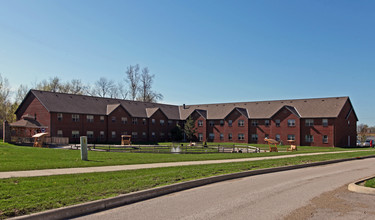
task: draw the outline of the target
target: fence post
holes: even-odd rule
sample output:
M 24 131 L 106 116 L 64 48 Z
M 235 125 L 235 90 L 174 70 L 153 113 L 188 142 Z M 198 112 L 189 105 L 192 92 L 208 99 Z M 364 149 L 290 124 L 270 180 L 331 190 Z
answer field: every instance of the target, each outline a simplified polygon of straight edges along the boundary
M 87 161 L 88 159 L 87 144 L 87 138 L 86 136 L 82 136 L 80 137 L 81 153 L 81 160 Z

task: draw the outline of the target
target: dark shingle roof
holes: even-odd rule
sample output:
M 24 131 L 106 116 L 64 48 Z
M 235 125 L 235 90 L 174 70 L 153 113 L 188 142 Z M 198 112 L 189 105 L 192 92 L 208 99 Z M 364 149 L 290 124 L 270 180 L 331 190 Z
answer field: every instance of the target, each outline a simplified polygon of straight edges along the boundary
M 147 103 L 143 102 L 97 97 L 48 92 L 36 90 L 31 90 L 30 93 L 34 94 L 37 99 L 44 105 L 49 112 L 56 112 L 101 115 L 108 115 L 121 105 L 133 117 L 140 117 L 147 118 L 152 116 L 159 108 L 169 119 L 176 120 L 184 120 L 195 111 L 207 119 L 223 119 L 235 109 L 248 118 L 261 119 L 270 118 L 282 108 L 285 107 L 293 113 L 302 118 L 333 118 L 337 117 L 345 104 L 350 99 L 347 97 L 321 98 L 268 101 L 228 103 L 195 105 L 186 105 L 182 106 L 154 103 Z

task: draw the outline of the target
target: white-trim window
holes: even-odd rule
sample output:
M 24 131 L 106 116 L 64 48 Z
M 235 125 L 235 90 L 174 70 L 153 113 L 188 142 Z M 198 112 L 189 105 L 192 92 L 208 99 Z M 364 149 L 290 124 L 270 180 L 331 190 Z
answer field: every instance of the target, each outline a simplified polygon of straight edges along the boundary
M 322 119 L 322 125 L 325 127 L 329 126 L 328 125 L 328 119 Z
M 239 133 L 238 136 L 238 140 L 244 140 L 245 139 L 245 135 L 243 133 Z
M 265 126 L 268 126 L 266 127 L 270 126 L 270 120 L 265 120 Z
M 203 140 L 203 133 L 198 133 L 198 141 L 202 142 Z
M 323 135 L 323 141 L 322 139 L 323 143 L 328 143 L 328 135 Z
M 215 136 L 214 133 L 209 133 L 209 138 L 210 140 L 214 140 Z
M 313 135 L 305 135 L 305 142 L 310 143 L 314 142 L 314 138 Z
M 314 126 L 314 119 L 305 119 L 305 126 Z
M 104 122 L 104 116 L 100 116 L 100 122 Z
M 220 140 L 224 140 L 224 134 L 222 133 L 220 133 Z
M 104 131 L 100 131 L 100 136 L 99 136 L 101 140 L 103 140 L 105 136 L 105 135 Z
M 136 139 L 138 134 L 137 132 L 132 132 L 132 138 Z
M 252 137 L 252 141 L 258 141 L 258 135 L 256 134 L 252 134 L 251 139 Z
M 280 119 L 276 119 L 275 121 L 276 127 L 280 127 Z
M 57 136 L 59 137 L 63 137 L 63 131 L 61 130 L 57 130 Z
M 116 118 L 117 117 L 113 116 L 112 115 L 111 120 L 113 123 L 116 122 Z
M 293 134 L 288 134 L 287 138 L 289 139 L 287 140 L 295 140 L 295 135 Z
M 155 119 L 151 119 L 152 124 L 155 125 Z
M 72 114 L 72 121 L 75 122 L 79 122 L 79 115 L 77 114 Z
M 245 125 L 245 121 L 243 120 L 238 120 L 238 126 L 243 127 Z
M 163 126 L 164 126 L 165 122 L 165 121 L 161 119 L 160 121 L 160 125 Z
M 265 134 L 265 139 L 268 139 L 269 138 L 269 134 Z
M 152 138 L 155 138 L 156 137 L 155 132 L 152 132 L 151 134 Z
M 138 119 L 136 118 L 132 118 L 132 124 L 134 125 L 138 124 Z
M 146 125 L 146 118 L 143 118 L 142 120 L 142 124 L 145 125 Z
M 288 119 L 288 127 L 295 127 L 295 119 Z
M 146 137 L 146 132 L 142 132 L 143 139 L 144 138 Z
M 209 121 L 209 126 L 213 127 L 214 125 L 214 121 Z
M 231 127 L 232 127 L 233 121 L 232 120 L 228 120 L 228 126 Z
M 79 131 L 75 130 L 72 130 L 72 138 L 79 138 Z
M 220 126 L 224 126 L 224 120 L 220 120 Z
M 92 131 L 87 131 L 87 138 L 92 139 L 94 136 L 94 132 Z
M 161 138 L 164 138 L 165 134 L 164 132 L 161 132 L 160 135 Z
M 58 121 L 62 121 L 63 117 L 63 114 L 61 113 L 57 113 L 57 119 Z
M 233 138 L 232 133 L 228 133 L 228 140 L 232 140 Z
M 171 126 L 173 122 L 171 121 L 173 120 L 168 120 L 168 126 Z
M 94 120 L 94 115 L 87 115 L 86 118 L 87 118 L 87 122 L 92 123 Z
M 280 141 L 280 138 L 281 140 L 280 134 L 276 134 L 275 139 L 276 141 Z
M 128 119 L 126 118 L 128 117 L 123 117 L 121 118 L 122 124 L 127 124 Z
M 198 120 L 198 125 L 199 127 L 203 126 L 203 121 L 202 120 Z
M 112 131 L 111 136 L 112 134 L 112 138 L 116 138 L 116 132 L 114 131 Z
M 252 120 L 251 123 L 252 126 L 258 126 L 258 120 Z

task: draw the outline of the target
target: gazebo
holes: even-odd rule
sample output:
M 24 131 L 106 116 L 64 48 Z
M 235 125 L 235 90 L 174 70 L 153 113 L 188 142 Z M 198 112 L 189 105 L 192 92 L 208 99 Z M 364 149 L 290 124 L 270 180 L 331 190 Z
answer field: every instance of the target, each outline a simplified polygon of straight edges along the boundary
M 49 127 L 43 125 L 36 120 L 35 121 L 35 117 L 28 115 L 23 115 L 21 119 L 17 121 L 10 124 L 11 129 L 12 141 L 21 142 L 31 142 L 33 141 L 29 140 L 35 134 L 39 133 L 44 132 L 46 128 L 48 128 Z

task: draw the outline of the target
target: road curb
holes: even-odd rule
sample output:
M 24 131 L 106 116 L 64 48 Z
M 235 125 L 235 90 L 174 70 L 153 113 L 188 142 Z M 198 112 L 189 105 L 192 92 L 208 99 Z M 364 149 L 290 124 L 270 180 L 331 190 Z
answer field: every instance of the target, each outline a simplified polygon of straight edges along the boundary
M 375 188 L 367 187 L 361 185 L 361 184 L 370 179 L 373 179 L 375 176 L 371 176 L 357 181 L 348 185 L 348 190 L 353 192 L 365 194 L 371 194 L 375 195 Z
M 248 171 L 211 177 L 174 184 L 140 191 L 122 195 L 106 199 L 99 200 L 55 209 L 23 216 L 16 217 L 11 219 L 66 219 L 84 215 L 133 203 L 157 197 L 164 195 L 189 189 L 214 183 L 233 179 L 246 177 L 270 173 L 285 171 L 302 168 L 318 166 L 354 160 L 371 158 L 375 158 L 375 154 L 371 156 L 349 158 L 317 162 L 306 164 L 279 167 Z

